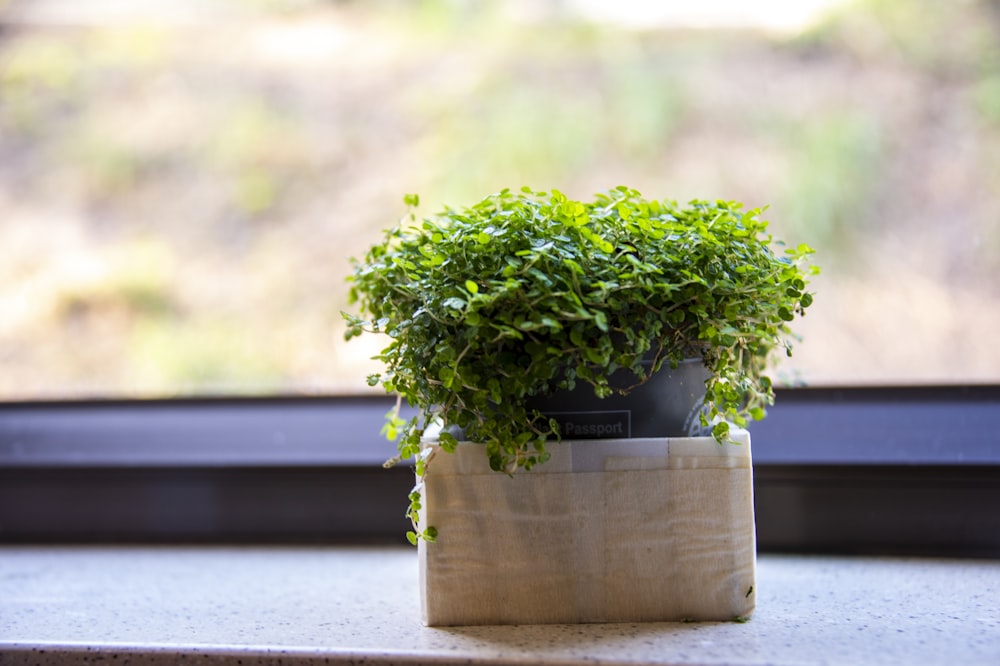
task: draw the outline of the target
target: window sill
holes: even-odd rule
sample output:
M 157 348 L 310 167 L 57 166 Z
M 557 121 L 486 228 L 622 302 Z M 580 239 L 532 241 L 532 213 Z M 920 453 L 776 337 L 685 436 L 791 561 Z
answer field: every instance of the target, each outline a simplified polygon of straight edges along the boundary
M 881 663 L 1000 663 L 1000 621 L 994 611 L 1000 588 L 1000 561 L 824 557 L 763 555 L 759 559 L 757 611 L 749 623 L 577 625 L 429 628 L 420 625 L 417 591 L 417 559 L 414 549 L 388 547 L 186 547 L 4 546 L 0 556 L 0 663 L 77 663 L 85 658 L 125 659 L 134 664 L 174 663 L 180 657 L 212 664 L 297 663 L 455 663 L 474 660 L 486 663 L 574 663 L 578 662 L 742 664 Z

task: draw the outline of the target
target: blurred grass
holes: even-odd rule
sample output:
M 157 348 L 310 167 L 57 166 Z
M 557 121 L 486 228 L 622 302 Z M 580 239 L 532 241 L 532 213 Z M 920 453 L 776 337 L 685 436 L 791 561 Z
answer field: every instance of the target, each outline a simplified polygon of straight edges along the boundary
M 43 120 L 57 110 L 60 105 L 70 101 L 78 91 L 78 78 L 81 71 L 80 54 L 74 46 L 48 38 L 33 36 L 19 41 L 14 47 L 5 49 L 0 74 L 0 92 L 3 102 L 3 117 L 7 130 L 22 134 L 38 133 L 44 130 Z
M 871 220 L 865 213 L 871 205 L 885 157 L 882 130 L 870 116 L 849 112 L 817 117 L 807 124 L 785 121 L 784 126 L 778 130 L 779 140 L 791 155 L 790 176 L 778 194 L 784 215 L 786 231 L 799 237 L 808 238 L 812 244 L 823 249 L 828 262 L 850 260 L 852 248 L 864 242 L 866 235 L 876 231 L 862 222 L 868 218 L 870 223 L 879 224 L 880 220 Z
M 768 208 L 775 235 L 815 246 L 826 270 L 816 285 L 818 302 L 801 328 L 807 339 L 780 373 L 819 384 L 1000 380 L 1000 356 L 984 332 L 1000 327 L 1000 192 L 1000 9 L 986 0 L 949 3 L 861 0 L 801 34 L 621 27 L 578 20 L 555 3 L 241 1 L 220 2 L 225 20 L 160 22 L 128 20 L 73 26 L 19 22 L 0 4 L 0 107 L 0 397 L 363 390 L 373 348 L 338 341 L 349 256 L 357 256 L 403 213 L 402 194 L 419 191 L 425 212 L 474 201 L 502 187 L 558 188 L 579 197 L 624 183 L 656 198 L 732 198 Z

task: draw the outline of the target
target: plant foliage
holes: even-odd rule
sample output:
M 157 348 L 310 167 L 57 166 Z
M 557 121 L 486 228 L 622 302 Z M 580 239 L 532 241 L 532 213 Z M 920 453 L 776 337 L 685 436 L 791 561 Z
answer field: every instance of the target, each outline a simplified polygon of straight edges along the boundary
M 581 203 L 557 191 L 503 190 L 474 205 L 418 220 L 416 195 L 406 196 L 410 215 L 354 265 L 350 295 L 364 316 L 348 315 L 347 339 L 368 331 L 386 334 L 389 343 L 377 357 L 386 370 L 367 379 L 417 406 L 420 414 L 407 422 L 391 411 L 384 431 L 398 442 L 399 459 L 414 458 L 420 476 L 427 460 L 420 443 L 429 424 L 441 424 L 440 445 L 448 452 L 458 443 L 448 427 L 457 426 L 468 440 L 483 443 L 492 469 L 508 473 L 546 461 L 546 439 L 555 434 L 554 424 L 525 406 L 525 399 L 585 382 L 600 396 L 610 395 L 609 376 L 619 368 L 631 368 L 640 382 L 649 376 L 640 361 L 652 355 L 652 369 L 700 356 L 712 375 L 707 382 L 705 421 L 720 442 L 727 438 L 729 426 L 762 418 L 774 395 L 765 367 L 773 351 L 791 352 L 789 323 L 812 303 L 806 280 L 817 269 L 805 266 L 812 249 L 804 245 L 788 250 L 772 239 L 759 209 L 744 211 L 740 203 L 696 201 L 682 207 L 671 201 L 647 200 L 631 188 L 620 187 Z M 411 497 L 411 520 L 420 506 L 419 487 Z

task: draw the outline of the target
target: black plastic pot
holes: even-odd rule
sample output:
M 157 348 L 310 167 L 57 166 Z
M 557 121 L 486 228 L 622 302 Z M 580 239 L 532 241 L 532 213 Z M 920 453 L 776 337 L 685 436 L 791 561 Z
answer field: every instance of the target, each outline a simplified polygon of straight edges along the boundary
M 710 435 L 712 429 L 701 426 L 700 417 L 705 397 L 705 383 L 710 375 L 701 358 L 686 360 L 673 369 L 667 363 L 644 383 L 634 387 L 638 379 L 630 370 L 621 369 L 608 379 L 612 387 L 622 388 L 634 386 L 627 395 L 615 393 L 605 398 L 596 397 L 592 385 L 579 381 L 574 389 L 532 399 L 527 405 L 559 423 L 561 437 L 565 439 L 608 439 L 654 437 L 682 437 Z

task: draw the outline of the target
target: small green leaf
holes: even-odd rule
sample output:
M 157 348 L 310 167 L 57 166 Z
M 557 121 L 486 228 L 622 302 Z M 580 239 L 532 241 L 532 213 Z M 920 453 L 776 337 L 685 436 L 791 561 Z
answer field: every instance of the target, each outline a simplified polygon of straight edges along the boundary
M 455 372 L 453 368 L 449 367 L 441 367 L 436 374 L 438 378 L 446 388 L 450 388 L 453 384 L 455 376 Z
M 466 280 L 465 285 L 466 289 L 472 294 L 477 294 L 479 291 L 479 285 L 475 282 L 471 280 Z
M 458 440 L 450 432 L 442 431 L 439 436 L 439 443 L 442 449 L 449 453 L 454 452 L 458 444 Z

